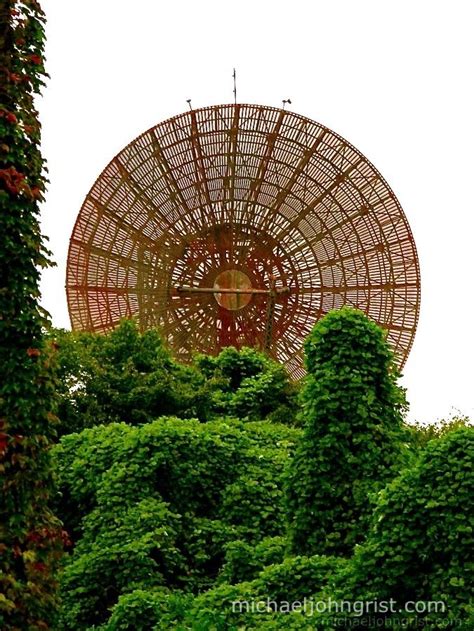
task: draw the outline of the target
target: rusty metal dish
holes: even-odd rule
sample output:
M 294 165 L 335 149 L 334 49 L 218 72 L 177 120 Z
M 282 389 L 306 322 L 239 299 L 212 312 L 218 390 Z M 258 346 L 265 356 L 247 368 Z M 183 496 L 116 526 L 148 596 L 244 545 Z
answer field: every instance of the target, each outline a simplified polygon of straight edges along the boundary
M 115 327 L 122 318 L 136 317 L 141 328 L 158 327 L 177 356 L 187 361 L 194 352 L 217 353 L 223 346 L 257 346 L 281 362 L 296 379 L 304 374 L 301 344 L 317 320 L 332 309 L 348 304 L 361 309 L 386 330 L 400 367 L 405 363 L 415 335 L 420 303 L 420 276 L 415 244 L 406 218 L 396 197 L 375 167 L 351 144 L 321 124 L 286 110 L 257 105 L 230 104 L 191 110 L 156 125 L 131 142 L 106 167 L 89 192 L 80 211 L 70 240 L 66 288 L 73 330 L 106 331 Z

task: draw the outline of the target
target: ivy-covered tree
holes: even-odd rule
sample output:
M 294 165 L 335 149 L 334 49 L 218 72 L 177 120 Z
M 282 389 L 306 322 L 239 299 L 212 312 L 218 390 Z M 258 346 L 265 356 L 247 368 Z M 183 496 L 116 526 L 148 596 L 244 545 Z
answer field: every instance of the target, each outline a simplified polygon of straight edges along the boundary
M 267 419 L 271 421 L 287 424 L 296 424 L 297 396 L 299 385 L 291 380 L 284 367 L 257 349 L 246 347 L 239 349 L 231 346 L 223 349 L 217 356 L 197 355 L 195 359 L 196 366 L 209 383 L 210 407 L 211 413 L 220 416 L 232 415 L 242 419 L 255 420 Z
M 441 419 L 429 425 L 418 423 L 408 426 L 410 434 L 410 442 L 414 450 L 420 452 L 424 450 L 431 440 L 435 439 L 439 439 L 454 431 L 467 427 L 473 427 L 474 423 L 466 416 L 455 415 L 447 419 Z
M 291 380 L 283 367 L 255 349 L 245 348 L 238 350 L 232 347 L 226 348 L 216 357 L 197 355 L 194 364 L 185 365 L 175 360 L 164 344 L 157 330 L 151 329 L 141 333 L 134 320 L 123 320 L 116 329 L 105 335 L 87 332 L 53 331 L 52 336 L 58 345 L 59 381 L 59 404 L 60 434 L 67 434 L 98 425 L 121 421 L 134 425 L 154 420 L 163 415 L 174 415 L 184 418 L 197 418 L 202 421 L 229 416 L 250 420 L 267 419 L 291 425 L 295 415 L 297 386 Z
M 0 629 L 48 629 L 56 607 L 56 570 L 62 547 L 62 528 L 48 507 L 52 488 L 48 448 L 54 425 L 54 384 L 51 353 L 42 342 L 42 328 L 48 321 L 38 304 L 40 268 L 50 264 L 38 224 L 39 206 L 45 188 L 44 167 L 39 147 L 40 128 L 33 98 L 40 90 L 45 76 L 43 63 L 44 17 L 39 3 L 33 0 L 3 0 L 0 4 L 0 343 L 0 619 Z
M 123 320 L 117 328 L 106 335 L 84 332 L 53 331 L 53 337 L 58 345 L 59 403 L 60 434 L 65 434 L 102 424 L 123 421 L 134 425 L 151 421 L 163 415 L 174 414 L 184 418 L 192 417 L 207 420 L 209 410 L 207 388 L 204 378 L 196 369 L 177 363 L 164 345 L 157 331 L 153 329 L 140 333 L 134 320 Z
M 442 608 L 410 614 L 412 626 L 405 628 L 448 629 L 472 630 L 474 626 L 474 547 L 473 524 L 474 472 L 474 428 L 460 424 L 458 428 L 438 435 L 428 443 L 418 459 L 379 494 L 366 541 L 356 552 L 347 573 L 341 575 L 337 589 L 344 598 L 362 601 L 394 599 L 399 607 L 408 601 L 444 603 Z M 388 617 L 392 622 L 383 628 L 396 628 L 406 622 L 407 612 L 379 615 L 378 627 Z
M 305 342 L 306 363 L 308 374 L 302 392 L 302 419 L 305 427 L 303 439 L 289 468 L 286 485 L 286 497 L 291 548 L 295 554 L 348 554 L 356 543 L 362 540 L 371 510 L 370 494 L 382 488 L 397 472 L 402 462 L 403 443 L 406 439 L 403 423 L 403 412 L 406 406 L 404 392 L 397 384 L 398 373 L 393 362 L 393 354 L 386 342 L 384 332 L 361 312 L 348 307 L 330 313 L 319 321 Z
M 378 494 L 364 542 L 356 548 L 352 558 L 322 555 L 282 557 L 282 539 L 269 537 L 256 546 L 237 541 L 226 545 L 226 559 L 220 581 L 207 591 L 186 604 L 186 611 L 180 613 L 174 598 L 156 594 L 154 616 L 157 627 L 179 616 L 183 628 L 284 629 L 315 631 L 344 628 L 456 629 L 470 631 L 474 628 L 473 549 L 474 542 L 472 525 L 474 486 L 474 429 L 466 424 L 433 438 L 416 458 Z M 310 617 L 298 612 L 274 613 L 271 608 L 257 614 L 229 606 L 234 601 L 253 601 L 300 602 L 306 597 L 316 603 L 339 603 L 342 607 L 320 611 L 315 607 Z M 127 614 L 138 616 L 139 610 L 150 611 L 153 594 L 136 593 L 130 601 L 120 598 L 111 618 L 116 625 L 120 619 L 124 625 Z
M 163 417 L 153 422 L 133 427 L 124 423 L 103 425 L 62 437 L 54 449 L 58 482 L 58 511 L 74 541 L 74 549 L 66 561 L 62 581 L 62 612 L 55 629 L 63 631 L 85 631 L 106 621 L 119 598 L 136 590 L 145 590 L 145 601 L 153 600 L 157 590 L 164 596 L 172 589 L 196 594 L 213 586 L 225 561 L 227 543 L 239 541 L 242 554 L 257 546 L 257 565 L 279 556 L 277 551 L 267 550 L 278 545 L 258 546 L 267 533 L 281 537 L 284 532 L 281 485 L 283 467 L 302 430 L 268 422 L 213 421 L 202 423 L 196 420 Z M 146 616 L 142 627 L 132 623 L 124 628 L 153 629 Z M 175 628 L 162 622 L 158 629 Z M 242 566 L 233 554 L 232 565 Z M 246 570 L 229 570 L 233 575 Z

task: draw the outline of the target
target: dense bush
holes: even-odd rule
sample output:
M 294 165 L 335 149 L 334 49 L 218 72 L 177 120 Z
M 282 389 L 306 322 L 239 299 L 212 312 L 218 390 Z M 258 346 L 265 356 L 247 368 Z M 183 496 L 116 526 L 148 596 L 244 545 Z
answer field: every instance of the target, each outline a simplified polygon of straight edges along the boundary
M 53 336 L 58 347 L 60 385 L 59 402 L 60 433 L 65 434 L 102 424 L 122 421 L 131 424 L 139 424 L 151 421 L 163 415 L 176 415 L 182 418 L 195 418 L 205 421 L 225 415 L 250 420 L 260 420 L 267 417 L 276 422 L 292 423 L 295 415 L 297 386 L 291 382 L 284 368 L 255 349 L 245 348 L 239 351 L 232 347 L 224 349 L 217 357 L 197 356 L 194 365 L 186 366 L 174 360 L 155 329 L 141 333 L 133 320 L 124 320 L 116 329 L 106 335 L 83 332 L 54 331 Z
M 420 458 L 378 493 L 376 504 L 365 543 L 357 547 L 351 559 L 324 557 L 292 557 L 263 569 L 255 579 L 249 581 L 245 573 L 254 571 L 250 564 L 242 563 L 241 558 L 253 555 L 243 543 L 233 543 L 228 546 L 229 560 L 222 573 L 232 581 L 232 572 L 247 579 L 234 585 L 224 584 L 211 590 L 195 599 L 186 618 L 188 625 L 182 628 L 252 629 L 309 629 L 314 630 L 355 626 L 369 628 L 424 628 L 436 631 L 441 628 L 469 631 L 474 628 L 473 587 L 473 550 L 472 499 L 474 492 L 474 429 L 465 427 L 447 433 L 431 441 Z M 301 601 L 306 597 L 314 602 L 352 603 L 359 602 L 367 610 L 317 613 L 307 618 L 303 613 L 247 612 L 232 609 L 232 601 L 256 602 L 261 601 L 292 602 Z M 402 610 L 408 601 L 425 606 L 430 602 L 444 603 L 445 611 L 408 612 Z M 370 604 L 394 601 L 396 613 L 375 612 Z
M 295 382 L 291 382 L 284 368 L 259 351 L 249 348 L 238 350 L 233 347 L 226 347 L 216 357 L 197 355 L 195 362 L 197 367 L 205 378 L 213 381 L 213 390 L 211 396 L 211 408 L 216 415 L 234 415 L 239 418 L 246 418 L 252 420 L 267 419 L 293 425 L 296 421 L 296 413 L 298 387 Z
M 402 416 L 405 405 L 404 391 L 396 384 L 397 373 L 393 360 L 393 355 L 380 328 L 359 311 L 346 307 L 333 311 L 319 321 L 305 342 L 306 362 L 308 373 L 302 392 L 302 418 L 305 424 L 304 434 L 288 473 L 286 490 L 290 542 L 293 553 L 320 554 L 327 553 L 350 554 L 354 545 L 364 538 L 372 508 L 370 496 L 394 476 L 403 462 L 404 441 L 408 440 Z
M 59 383 L 54 379 L 55 343 L 45 344 L 43 328 L 50 323 L 38 304 L 39 269 L 50 264 L 37 221 L 45 187 L 44 166 L 39 149 L 40 127 L 33 101 L 43 83 L 44 16 L 37 0 L 4 0 L 0 7 L 0 235 L 0 472 L 3 478 L 0 505 L 0 627 L 6 631 L 55 628 L 59 631 L 269 630 L 313 630 L 347 627 L 474 629 L 473 558 L 474 431 L 466 419 L 408 430 L 402 424 L 405 401 L 384 333 L 360 313 L 346 307 L 319 322 L 305 344 L 308 373 L 301 396 L 302 412 L 297 415 L 297 385 L 291 382 L 283 368 L 255 349 L 225 349 L 216 357 L 197 356 L 193 365 L 183 366 L 173 359 L 155 330 L 142 333 L 128 320 L 108 335 L 55 332 L 59 348 Z M 372 614 L 318 615 L 308 618 L 304 613 L 248 612 L 232 608 L 233 601 L 292 603 L 306 599 L 356 602 L 443 602 L 445 612 Z M 66 562 L 62 580 L 63 605 L 59 619 L 55 618 L 58 565 L 67 536 L 49 507 L 53 488 L 50 449 L 55 421 L 55 385 L 59 390 L 62 441 L 53 449 L 60 491 L 55 501 L 75 546 Z M 407 446 L 418 455 L 408 460 Z M 304 423 L 304 433 L 291 427 Z
M 155 330 L 140 333 L 135 322 L 131 320 L 124 320 L 115 330 L 106 335 L 78 332 L 55 331 L 54 336 L 59 348 L 58 356 L 61 381 L 59 415 L 61 423 L 60 430 L 62 434 L 77 431 L 96 425 L 124 421 L 133 425 L 151 421 L 162 415 L 177 414 L 183 417 L 194 417 L 207 418 L 207 396 L 204 380 L 197 371 L 174 361 Z
M 449 610 L 435 619 L 425 618 L 426 628 L 433 630 L 457 617 L 461 631 L 471 629 L 472 565 L 469 561 L 472 548 L 472 514 L 474 429 L 462 427 L 430 442 L 419 458 L 374 497 L 375 506 L 365 542 L 356 548 L 353 558 L 321 556 L 283 558 L 287 544 L 283 536 L 259 538 L 260 521 L 251 536 L 234 515 L 222 520 L 221 508 L 225 497 L 242 477 L 240 470 L 260 462 L 264 472 L 276 458 L 268 451 L 271 439 L 287 459 L 299 431 L 264 423 L 244 424 L 208 423 L 163 419 L 142 428 L 111 425 L 64 438 L 56 450 L 59 461 L 68 471 L 63 489 L 69 487 L 75 499 L 90 494 L 92 507 L 82 522 L 83 534 L 67 567 L 63 584 L 65 599 L 61 629 L 85 629 L 94 624 L 104 623 L 100 630 L 140 629 L 315 629 L 338 628 L 348 615 L 315 614 L 308 618 L 302 613 L 260 612 L 232 611 L 232 601 L 274 601 L 278 603 L 308 600 L 380 601 L 394 599 L 401 604 L 407 601 L 444 600 Z M 210 474 L 200 497 L 188 512 L 179 513 L 190 499 L 185 490 L 192 482 L 190 475 L 204 455 L 198 446 L 203 442 L 211 455 L 204 465 Z M 233 473 L 219 485 L 213 503 L 203 499 L 222 475 L 222 464 L 212 464 L 214 459 L 226 462 Z M 176 493 L 161 499 L 170 478 Z M 414 629 L 424 618 L 411 616 Z M 167 462 L 156 477 L 156 464 L 163 461 Z M 87 457 L 94 471 L 87 475 Z M 193 598 L 191 592 L 209 590 Z M 182 448 L 187 441 L 192 444 L 186 452 Z M 180 457 L 171 459 L 169 449 Z M 201 509 L 212 517 L 199 515 Z M 278 465 L 274 474 L 282 475 Z M 82 478 L 86 491 L 78 484 Z
M 115 424 L 93 428 L 63 437 L 54 450 L 60 491 L 58 510 L 72 534 L 75 548 L 65 569 L 62 585 L 64 602 L 60 629 L 85 629 L 92 625 L 105 623 L 119 597 L 134 590 L 154 591 L 158 588 L 174 588 L 195 592 L 211 587 L 224 563 L 226 548 L 231 541 L 242 539 L 258 543 L 266 531 L 283 533 L 281 491 L 282 465 L 299 437 L 299 430 L 264 422 L 252 423 L 213 421 L 204 424 L 194 420 L 163 418 L 142 426 Z M 245 487 L 249 479 L 243 472 L 258 474 L 258 465 L 270 480 L 251 495 L 253 502 L 259 502 L 254 512 L 248 510 Z M 266 506 L 268 510 L 260 515 L 260 508 Z
M 366 600 L 394 598 L 399 604 L 409 601 L 443 601 L 447 608 L 446 613 L 427 616 L 424 621 L 428 628 L 436 629 L 440 619 L 453 621 L 442 628 L 458 628 L 468 630 L 474 628 L 473 584 L 474 564 L 472 553 L 474 548 L 472 499 L 474 495 L 474 429 L 465 426 L 430 442 L 416 464 L 405 471 L 379 494 L 367 542 L 356 551 L 349 575 L 340 577 L 341 589 L 349 598 Z M 453 620 L 459 620 L 457 627 Z
M 168 585 L 174 588 L 185 561 L 176 546 L 177 533 L 180 527 L 178 515 L 171 513 L 167 505 L 153 498 L 138 501 L 122 508 L 115 506 L 113 511 L 101 505 L 84 520 L 85 535 L 78 543 L 71 562 L 67 565 L 63 578 L 63 603 L 62 628 L 72 630 L 85 628 L 108 619 L 110 607 L 116 603 L 119 595 L 136 587 L 151 588 Z
M 221 507 L 221 515 L 223 519 L 239 526 L 242 533 L 246 534 L 247 538 L 252 539 L 283 534 L 285 530 L 285 520 L 283 508 L 282 476 L 288 455 L 285 451 L 271 447 L 259 447 L 250 448 L 247 455 L 249 462 L 231 485 L 227 487 L 223 495 Z
M 219 578 L 219 582 L 234 584 L 237 583 L 251 580 L 257 577 L 261 570 L 268 565 L 282 562 L 285 554 L 286 543 L 286 539 L 280 535 L 275 537 L 266 537 L 256 544 L 241 540 L 231 541 L 225 548 L 225 560 Z
M 184 617 L 192 597 L 176 590 L 172 591 L 161 589 L 155 590 L 137 590 L 120 596 L 117 604 L 113 607 L 110 619 L 99 631 L 162 631 L 175 628 Z
M 466 416 L 455 415 L 447 419 L 442 419 L 430 424 L 415 423 L 408 426 L 410 443 L 414 451 L 418 453 L 424 449 L 431 440 L 441 438 L 453 431 L 466 427 L 473 427 L 474 423 Z
M 232 585 L 227 584 L 221 585 L 195 598 L 185 618 L 188 623 L 187 628 L 216 628 L 223 629 L 236 628 L 260 629 L 265 622 L 274 628 L 286 628 L 286 623 L 301 624 L 303 619 L 301 615 L 294 616 L 292 621 L 288 612 L 280 615 L 278 608 L 283 609 L 295 601 L 303 602 L 305 598 L 309 599 L 315 594 L 332 583 L 334 577 L 348 562 L 344 559 L 325 556 L 303 557 L 298 556 L 285 559 L 282 563 L 270 565 L 262 570 L 254 580 Z M 247 611 L 245 603 L 260 602 L 272 601 L 268 611 Z M 244 605 L 233 605 L 240 600 Z
M 75 546 L 66 565 L 62 582 L 64 601 L 58 631 L 87 630 L 234 630 L 323 629 L 371 623 L 365 614 L 288 612 L 289 603 L 311 599 L 317 601 L 443 600 L 449 608 L 443 619 L 413 614 L 402 622 L 409 629 L 425 624 L 431 630 L 457 617 L 460 629 L 471 630 L 472 565 L 467 564 L 473 539 L 468 520 L 472 504 L 472 428 L 462 421 L 431 430 L 405 427 L 402 422 L 405 401 L 383 333 L 359 312 L 345 308 L 326 317 L 315 329 L 306 344 L 309 373 L 301 394 L 303 430 L 256 418 L 268 410 L 258 387 L 274 371 L 258 351 L 227 349 L 216 358 L 198 357 L 194 367 L 195 393 L 202 397 L 207 421 L 167 417 L 143 424 L 111 423 L 63 436 L 54 450 L 60 491 L 57 509 L 71 533 Z M 127 332 L 138 345 L 134 376 L 144 339 L 129 322 L 117 334 L 119 340 Z M 263 602 L 272 602 L 267 612 L 233 608 L 232 601 Z M 148 350 L 172 362 L 156 336 Z M 277 411 L 286 389 L 282 380 L 271 406 Z M 123 388 L 115 381 L 114 389 L 129 397 L 130 374 Z M 379 625 L 389 624 L 385 615 L 374 616 Z M 212 419 L 227 410 L 235 417 Z M 316 549 L 318 554 L 301 555 Z

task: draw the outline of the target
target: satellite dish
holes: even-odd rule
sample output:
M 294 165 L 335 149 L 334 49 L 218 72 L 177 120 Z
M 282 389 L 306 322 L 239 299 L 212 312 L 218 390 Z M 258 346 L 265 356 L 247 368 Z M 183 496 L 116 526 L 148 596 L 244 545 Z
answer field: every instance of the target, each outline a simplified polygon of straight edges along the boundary
M 303 375 L 302 343 L 316 322 L 329 311 L 347 304 L 360 309 L 385 329 L 401 368 L 412 346 L 420 307 L 420 273 L 415 244 L 404 213 L 392 190 L 372 164 L 351 144 L 321 124 L 287 110 L 257 105 L 231 104 L 191 110 L 160 123 L 135 139 L 108 164 L 89 192 L 81 208 L 70 240 L 66 289 L 73 330 L 106 331 L 114 328 L 122 318 L 136 318 L 142 330 L 157 326 L 176 355 L 186 361 L 197 351 L 216 355 L 225 345 L 260 347 L 285 366 L 295 379 Z

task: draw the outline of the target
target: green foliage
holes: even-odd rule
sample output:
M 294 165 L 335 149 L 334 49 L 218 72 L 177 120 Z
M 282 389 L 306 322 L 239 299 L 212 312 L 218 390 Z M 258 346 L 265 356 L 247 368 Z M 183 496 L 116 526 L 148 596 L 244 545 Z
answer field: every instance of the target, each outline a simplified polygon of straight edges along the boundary
M 447 434 L 458 429 L 466 427 L 472 427 L 473 424 L 468 417 L 462 416 L 454 416 L 450 418 L 441 420 L 429 425 L 418 423 L 408 426 L 410 434 L 410 444 L 414 447 L 415 451 L 419 451 L 425 448 L 430 441 L 437 438 L 441 438 Z
M 415 465 L 405 471 L 379 494 L 370 532 L 365 544 L 356 551 L 349 574 L 339 578 L 340 588 L 348 597 L 365 600 L 394 598 L 400 604 L 409 601 L 443 601 L 448 609 L 443 615 L 434 614 L 425 618 L 426 628 L 439 628 L 432 618 L 457 619 L 463 624 L 443 627 L 450 628 L 472 629 L 474 620 L 473 595 L 473 576 L 474 566 L 472 555 L 474 541 L 472 499 L 474 495 L 474 428 L 465 427 L 448 433 L 430 442 Z
M 60 491 L 58 510 L 77 545 L 66 566 L 62 585 L 64 602 L 60 629 L 86 629 L 92 625 L 106 623 L 110 612 L 121 596 L 135 590 L 153 591 L 165 587 L 194 592 L 211 588 L 221 569 L 229 542 L 239 539 L 258 542 L 262 532 L 281 532 L 283 527 L 280 485 L 284 463 L 300 435 L 298 430 L 265 422 L 211 421 L 203 424 L 196 420 L 164 418 L 141 426 L 112 424 L 96 427 L 63 437 L 54 450 Z M 260 504 L 248 517 L 244 486 L 249 479 L 241 472 L 258 473 L 258 467 L 267 472 L 268 481 L 252 498 L 258 498 Z M 263 515 L 259 515 L 259 506 L 270 507 Z
M 61 382 L 59 415 L 61 422 L 60 433 L 68 433 L 101 424 L 123 421 L 133 424 L 148 422 L 164 414 L 177 414 L 184 418 L 193 416 L 205 419 L 207 415 L 206 405 L 208 396 L 203 377 L 193 368 L 184 366 L 174 361 L 155 330 L 140 333 L 135 322 L 131 320 L 124 320 L 118 327 L 107 335 L 79 332 L 56 331 L 55 336 L 59 349 L 59 367 Z
M 210 410 L 216 415 L 230 415 L 249 420 L 269 419 L 277 423 L 296 424 L 296 397 L 299 386 L 290 380 L 283 366 L 277 363 L 258 350 L 245 347 L 239 350 L 232 347 L 226 347 L 215 357 L 197 355 L 194 363 L 206 379 L 212 382 Z
M 50 265 L 38 222 L 39 204 L 45 189 L 44 165 L 39 148 L 41 128 L 33 101 L 43 84 L 44 15 L 38 2 L 31 0 L 4 0 L 0 6 L 0 277 L 0 469 L 1 478 L 0 509 L 0 627 L 5 630 L 46 628 L 54 615 L 56 604 L 56 572 L 63 545 L 62 527 L 48 507 L 52 486 L 48 447 L 54 432 L 54 351 L 42 343 L 42 327 L 48 325 L 48 319 L 38 304 L 40 268 Z
M 186 562 L 185 573 L 180 584 L 186 589 L 195 592 L 205 591 L 213 585 L 224 563 L 225 549 L 227 544 L 242 535 L 237 527 L 233 524 L 217 519 L 210 519 L 202 517 L 195 517 L 189 514 L 184 517 L 183 528 L 180 541 Z
M 285 629 L 287 623 L 294 624 L 288 628 L 306 628 L 295 626 L 304 622 L 304 617 L 298 614 L 289 620 L 288 614 L 281 614 L 277 612 L 278 607 L 285 607 L 286 603 L 301 602 L 306 598 L 310 599 L 314 594 L 332 584 L 333 578 L 348 563 L 345 559 L 321 556 L 305 557 L 297 556 L 285 559 L 282 563 L 270 565 L 262 570 L 254 580 L 232 585 L 221 585 L 197 597 L 192 604 L 185 620 L 189 622 L 189 626 L 183 628 L 254 629 L 264 628 L 264 623 L 270 628 L 278 629 L 281 623 Z M 267 601 L 271 601 L 268 611 L 246 611 L 246 605 L 233 607 L 232 603 L 237 601 L 250 602 Z
M 286 539 L 280 535 L 275 537 L 267 537 L 256 543 L 249 543 L 243 540 L 239 540 L 231 541 L 225 548 L 225 561 L 221 572 L 219 576 L 219 582 L 234 584 L 254 579 L 265 566 L 283 562 L 286 545 Z
M 305 425 L 303 438 L 289 469 L 286 484 L 286 496 L 291 547 L 294 553 L 349 554 L 355 544 L 363 539 L 371 512 L 371 495 L 391 479 L 402 462 L 403 442 L 408 439 L 402 421 L 402 413 L 405 407 L 404 391 L 396 385 L 397 374 L 393 362 L 393 356 L 381 329 L 361 312 L 346 307 L 330 313 L 317 323 L 305 344 L 308 374 L 302 392 L 302 415 Z
M 183 619 L 192 597 L 176 590 L 172 592 L 162 589 L 158 590 L 137 590 L 120 596 L 117 604 L 113 607 L 111 616 L 107 624 L 101 627 L 101 631 L 149 631 L 154 630 L 159 631 L 175 628 L 178 622 Z
M 282 477 L 282 462 L 287 461 L 302 432 L 269 423 L 208 422 L 164 418 L 142 427 L 112 424 L 64 437 L 55 449 L 60 475 L 62 498 L 68 497 L 64 518 L 83 513 L 83 519 L 76 521 L 77 545 L 66 567 L 63 583 L 64 601 L 60 629 L 87 629 L 102 623 L 101 631 L 120 629 L 319 629 L 340 627 L 341 616 L 314 615 L 308 619 L 303 613 L 260 612 L 232 611 L 232 601 L 301 601 L 306 598 L 339 600 L 446 600 L 449 610 L 445 617 L 458 617 L 466 631 L 472 627 L 468 604 L 472 591 L 472 566 L 468 562 L 471 546 L 473 429 L 468 427 L 452 431 L 430 442 L 418 460 L 374 496 L 374 509 L 363 545 L 357 546 L 352 560 L 332 556 L 284 557 L 287 541 L 283 536 L 261 538 L 267 525 L 260 504 L 256 510 L 245 501 L 249 475 L 263 480 L 262 493 L 274 502 L 274 489 L 265 490 L 266 471 L 273 473 L 277 488 Z M 267 526 L 278 531 L 282 526 L 279 515 L 271 512 Z M 427 628 L 437 629 L 436 622 L 427 617 Z M 259 497 L 249 490 L 253 502 Z M 194 597 L 190 594 L 209 590 Z
M 282 563 L 269 566 L 264 569 L 253 583 L 255 587 L 255 592 L 261 596 L 267 596 L 278 602 L 285 601 L 295 601 L 310 597 L 331 581 L 334 574 L 346 565 L 347 561 L 341 558 L 317 555 L 310 557 L 298 556 L 286 558 Z
M 184 420 L 173 418 L 164 418 L 138 428 L 122 424 L 97 427 L 64 437 L 55 449 L 58 471 L 58 482 L 61 493 L 59 509 L 69 531 L 77 535 L 80 531 L 83 516 L 97 506 L 98 492 L 105 496 L 110 493 L 126 500 L 146 496 L 154 490 L 180 514 L 189 513 L 217 517 L 223 489 L 236 478 L 245 453 L 253 443 L 236 425 L 222 422 L 202 424 L 195 420 Z
M 472 519 L 474 432 L 465 418 L 407 432 L 401 423 L 406 404 L 383 332 L 362 314 L 347 307 L 330 314 L 316 326 L 305 344 L 308 373 L 301 396 L 302 414 L 296 416 L 298 389 L 282 367 L 257 350 L 226 348 L 216 357 L 198 356 L 191 367 L 175 362 L 156 331 L 139 332 L 135 323 L 127 320 L 109 335 L 57 332 L 60 381 L 55 381 L 55 341 L 45 342 L 43 330 L 50 322 L 38 305 L 40 268 L 51 264 L 38 225 L 39 205 L 45 189 L 44 164 L 39 150 L 40 128 L 33 100 L 43 84 L 44 17 L 37 0 L 5 0 L 0 7 L 0 212 L 0 472 L 3 478 L 0 505 L 0 628 L 7 630 L 33 629 L 133 631 L 172 629 L 323 629 L 327 621 L 298 614 L 232 612 L 232 601 L 272 600 L 275 604 L 312 597 L 355 600 L 442 601 L 447 605 L 442 627 L 470 631 L 474 626 L 472 602 Z M 63 604 L 59 620 L 55 617 L 58 566 L 67 536 L 49 508 L 52 489 L 50 451 L 55 421 L 55 389 L 59 385 L 62 441 L 54 448 L 60 491 L 55 501 L 76 545 L 66 561 L 62 582 Z M 411 618 L 407 627 L 440 628 L 440 615 Z M 396 479 L 409 444 L 419 455 Z M 285 535 L 285 507 L 289 526 L 289 545 Z M 381 624 L 401 622 L 379 616 Z M 304 433 L 290 426 L 304 423 Z
M 469 631 L 473 628 L 474 617 L 472 579 L 474 567 L 472 556 L 473 543 L 472 500 L 474 493 L 474 431 L 472 427 L 460 427 L 436 438 L 429 443 L 419 459 L 378 493 L 366 541 L 356 549 L 352 559 L 336 557 L 291 557 L 262 569 L 256 578 L 248 580 L 253 570 L 250 562 L 245 566 L 245 555 L 252 557 L 252 551 L 245 544 L 234 542 L 227 547 L 229 560 L 224 567 L 222 575 L 232 581 L 233 574 L 244 580 L 237 584 L 223 584 L 195 598 L 184 621 L 183 629 L 318 629 L 358 627 L 397 628 L 457 629 Z M 301 602 L 305 597 L 314 601 L 337 603 L 343 601 L 355 603 L 394 602 L 397 613 L 352 612 L 315 614 L 309 618 L 300 613 L 275 613 L 272 603 Z M 268 600 L 272 611 L 256 613 L 232 609 L 232 601 L 263 602 Z M 416 613 L 398 610 L 408 603 L 444 603 L 445 611 Z
M 283 493 L 281 489 L 281 482 L 288 455 L 279 448 L 271 447 L 257 447 L 249 450 L 247 455 L 251 460 L 238 476 L 232 484 L 227 487 L 223 496 L 221 508 L 221 515 L 223 519 L 239 526 L 241 531 L 248 539 L 280 535 L 285 532 L 285 523 L 283 507 Z
M 179 517 L 171 512 L 165 503 L 150 497 L 122 507 L 99 504 L 96 510 L 84 519 L 84 536 L 78 543 L 71 560 L 66 566 L 62 582 L 63 590 L 63 600 L 61 628 L 72 630 L 86 628 L 91 625 L 108 619 L 110 605 L 116 604 L 119 594 L 137 587 L 146 588 L 175 584 L 176 577 L 183 565 L 183 558 L 176 546 L 177 532 L 179 528 Z
M 124 320 L 117 328 L 106 335 L 82 332 L 55 331 L 53 336 L 59 348 L 60 401 L 58 414 L 61 421 L 60 431 L 63 435 L 97 425 L 123 421 L 132 424 L 149 422 L 163 415 L 176 415 L 182 418 L 195 418 L 205 421 L 224 415 L 253 420 L 268 418 L 276 422 L 291 423 L 294 417 L 296 385 L 292 383 L 283 367 L 256 350 L 245 348 L 239 351 L 232 347 L 226 348 L 216 357 L 198 356 L 193 366 L 185 366 L 174 360 L 155 329 L 140 333 L 134 320 Z
M 469 630 L 470 568 L 465 564 L 473 536 L 467 524 L 471 491 L 472 428 L 441 430 L 419 450 L 419 458 L 404 459 L 408 444 L 417 445 L 403 426 L 404 395 L 396 385 L 396 374 L 382 332 L 361 314 L 344 308 L 315 329 L 308 343 L 308 375 L 302 394 L 304 430 L 265 421 L 226 419 L 202 421 L 167 417 L 143 425 L 107 424 L 64 436 L 54 450 L 59 481 L 58 511 L 71 533 L 76 547 L 67 562 L 62 583 L 64 601 L 58 630 L 173 629 L 321 629 L 340 626 L 340 617 L 277 612 L 232 611 L 232 601 L 301 602 L 304 598 L 358 600 L 444 600 Z M 220 406 L 231 405 L 247 382 L 264 374 L 261 354 L 228 349 L 221 358 L 198 358 L 196 370 L 213 396 L 208 407 L 211 418 Z M 285 533 L 285 502 L 294 519 L 290 523 L 291 548 Z M 299 554 L 315 548 L 331 556 Z M 142 344 L 132 323 L 125 327 Z M 315 352 L 321 342 L 323 362 Z M 411 466 L 395 478 L 404 463 Z M 130 353 L 126 342 L 122 354 Z M 222 358 L 222 371 L 215 368 Z

